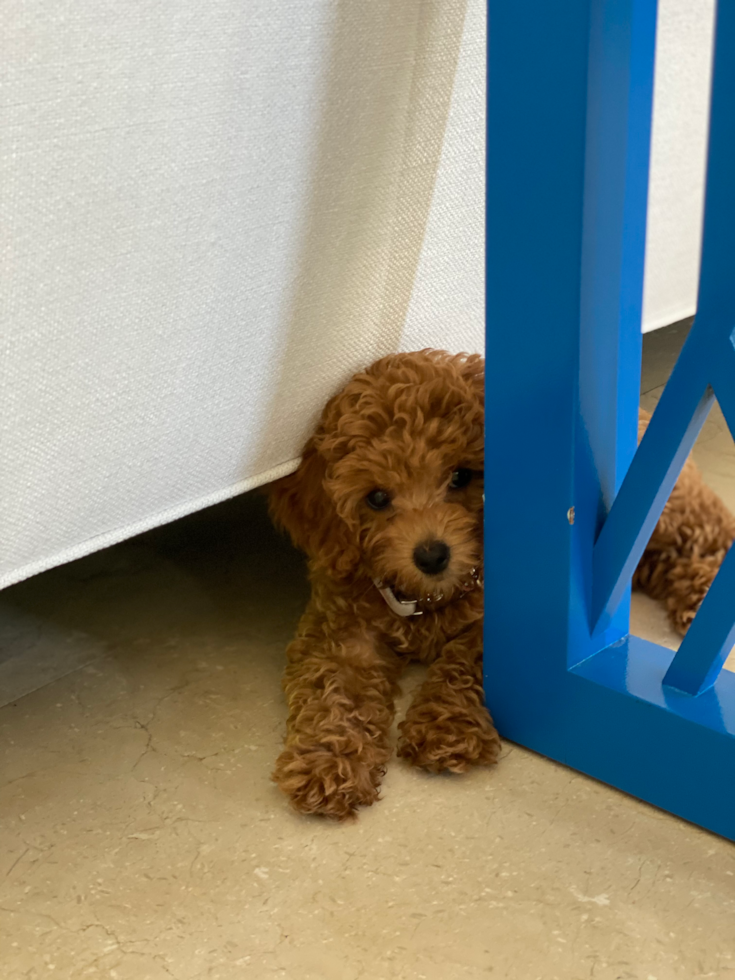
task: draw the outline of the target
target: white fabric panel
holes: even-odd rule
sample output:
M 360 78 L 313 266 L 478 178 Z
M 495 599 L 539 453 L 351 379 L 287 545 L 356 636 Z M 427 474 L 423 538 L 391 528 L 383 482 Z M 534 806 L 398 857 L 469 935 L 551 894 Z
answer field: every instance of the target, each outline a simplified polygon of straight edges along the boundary
M 482 0 L 473 0 L 444 154 L 442 148 L 465 19 L 466 0 L 372 0 L 368 5 L 320 1 L 218 0 L 170 4 L 160 0 L 82 0 L 70 5 L 44 0 L 9 0 L 2 8 L 0 192 L 2 331 L 0 338 L 0 587 L 215 501 L 288 470 L 326 397 L 355 369 L 400 346 L 478 347 L 481 343 L 481 299 L 477 245 L 447 208 L 482 209 L 478 162 Z M 440 303 L 443 328 L 430 327 L 430 302 Z
M 483 0 L 470 0 L 440 162 L 422 250 L 400 347 L 407 351 L 429 346 L 453 351 L 484 352 L 485 342 L 484 307 L 485 138 L 486 6 Z
M 692 315 L 696 308 L 701 241 L 714 15 L 714 0 L 658 0 L 656 62 L 643 314 L 643 331 L 652 330 Z

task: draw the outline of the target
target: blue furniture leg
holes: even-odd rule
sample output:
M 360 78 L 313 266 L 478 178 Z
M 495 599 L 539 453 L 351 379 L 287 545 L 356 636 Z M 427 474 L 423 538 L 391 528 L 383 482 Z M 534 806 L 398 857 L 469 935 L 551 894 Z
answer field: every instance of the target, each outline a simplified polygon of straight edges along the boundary
M 719 3 L 700 307 L 695 327 L 638 452 L 636 448 L 643 262 L 656 12 L 654 0 L 565 0 L 564 5 L 535 0 L 489 0 L 487 224 L 486 692 L 500 734 L 735 840 L 735 674 L 717 671 L 733 627 L 727 612 L 733 561 L 729 561 L 702 607 L 704 617 L 682 649 L 680 678 L 699 634 L 707 639 L 694 658 L 696 697 L 663 682 L 674 658 L 673 652 L 628 635 L 626 595 L 632 572 L 716 391 L 731 426 L 735 423 L 735 378 L 731 337 L 735 316 L 735 4 Z

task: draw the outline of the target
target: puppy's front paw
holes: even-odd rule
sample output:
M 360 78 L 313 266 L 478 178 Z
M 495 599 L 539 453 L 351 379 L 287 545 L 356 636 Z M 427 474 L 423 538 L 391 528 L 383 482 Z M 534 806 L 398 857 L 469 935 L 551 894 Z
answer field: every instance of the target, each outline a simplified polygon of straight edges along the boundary
M 400 736 L 397 754 L 414 765 L 436 773 L 444 771 L 464 772 L 472 766 L 494 764 L 497 760 L 501 745 L 499 737 L 488 712 L 483 706 L 458 707 L 439 702 L 427 701 L 410 706 L 405 719 L 399 726 Z
M 338 820 L 344 820 L 354 816 L 358 807 L 371 805 L 379 799 L 379 789 L 380 781 L 385 772 L 384 765 L 385 760 L 359 758 L 354 754 L 337 755 L 329 749 L 317 744 L 313 746 L 288 746 L 279 756 L 272 778 L 289 798 L 292 806 L 301 813 L 322 815 Z

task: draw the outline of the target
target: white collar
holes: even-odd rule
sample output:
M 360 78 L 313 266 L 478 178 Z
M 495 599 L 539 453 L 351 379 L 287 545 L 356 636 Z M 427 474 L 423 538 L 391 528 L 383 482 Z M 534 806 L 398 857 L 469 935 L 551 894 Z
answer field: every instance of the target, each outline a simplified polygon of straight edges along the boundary
M 374 579 L 374 583 L 390 609 L 399 616 L 404 617 L 418 616 L 423 614 L 423 610 L 417 609 L 418 604 L 418 600 L 398 600 L 392 589 L 377 579 Z
M 404 618 L 423 615 L 424 610 L 418 608 L 419 600 L 399 600 L 396 596 L 391 587 L 379 579 L 373 579 L 374 584 L 391 610 L 399 616 Z M 465 594 L 478 586 L 482 587 L 483 583 L 481 573 L 481 569 L 476 567 L 472 569 L 469 580 L 462 587 L 461 593 Z M 444 597 L 441 592 L 435 595 L 426 597 L 423 601 L 426 605 L 441 601 Z

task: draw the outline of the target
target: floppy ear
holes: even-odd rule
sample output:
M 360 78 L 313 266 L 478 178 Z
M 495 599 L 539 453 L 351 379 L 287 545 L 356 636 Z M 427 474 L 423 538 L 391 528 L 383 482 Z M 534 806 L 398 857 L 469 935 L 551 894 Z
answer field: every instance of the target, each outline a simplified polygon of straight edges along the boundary
M 328 569 L 338 575 L 346 575 L 353 571 L 360 559 L 360 551 L 345 522 L 338 514 L 325 489 L 326 463 L 312 439 L 306 445 L 301 464 L 295 472 L 273 483 L 268 492 L 270 514 L 276 526 L 286 531 L 296 547 L 305 552 L 316 566 Z
M 326 495 L 323 486 L 326 467 L 311 440 L 305 448 L 301 463 L 296 471 L 274 482 L 268 489 L 269 512 L 274 523 L 278 528 L 287 532 L 296 547 L 308 554 L 312 551 L 309 545 L 316 529 L 322 525 L 325 519 Z

